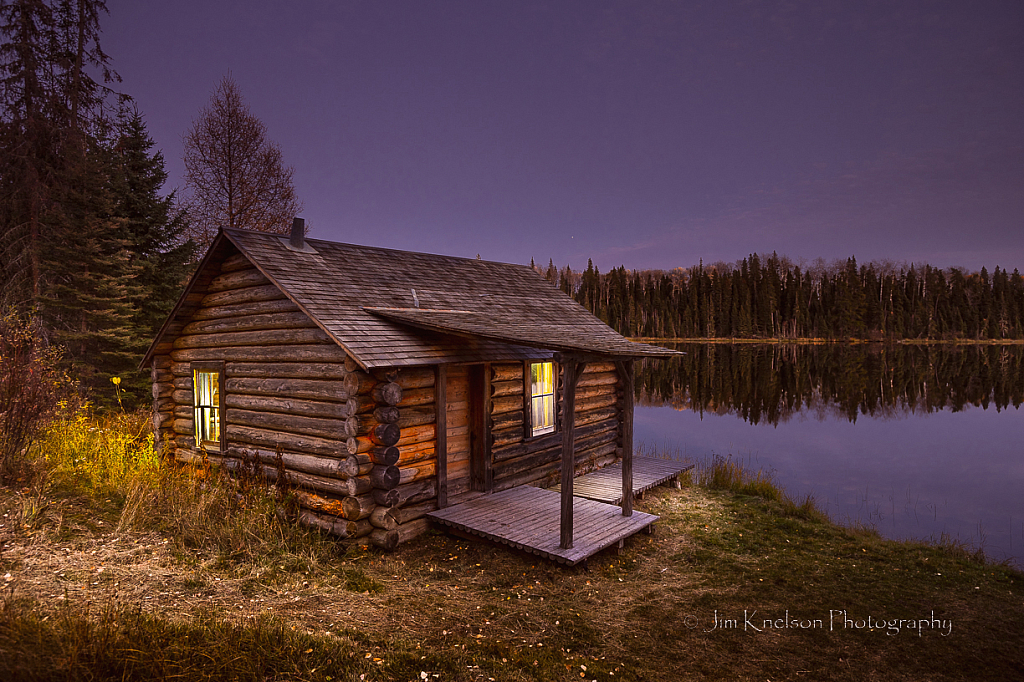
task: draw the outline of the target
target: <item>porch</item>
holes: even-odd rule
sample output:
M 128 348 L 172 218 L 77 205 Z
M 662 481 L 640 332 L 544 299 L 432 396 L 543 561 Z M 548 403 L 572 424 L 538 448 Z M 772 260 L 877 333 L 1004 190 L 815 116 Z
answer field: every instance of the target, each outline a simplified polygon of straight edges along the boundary
M 561 547 L 560 539 L 562 502 L 560 493 L 530 486 L 521 486 L 482 496 L 426 515 L 433 521 L 463 533 L 471 534 L 571 566 L 578 564 L 599 552 L 650 526 L 659 518 L 654 515 L 634 511 L 631 516 L 624 516 L 620 507 L 579 497 L 572 497 L 574 541 L 569 549 Z

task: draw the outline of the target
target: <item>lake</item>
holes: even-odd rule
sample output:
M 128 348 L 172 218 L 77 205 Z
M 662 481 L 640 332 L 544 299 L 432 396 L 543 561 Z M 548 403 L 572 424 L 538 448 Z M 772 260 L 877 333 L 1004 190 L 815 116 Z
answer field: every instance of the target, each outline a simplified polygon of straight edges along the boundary
M 751 468 L 769 470 L 783 489 L 798 501 L 810 494 L 835 521 L 870 525 L 889 538 L 937 538 L 943 534 L 983 549 L 994 560 L 1011 559 L 1020 567 L 1024 553 L 1024 355 L 1023 346 L 726 344 L 680 344 L 671 346 L 687 353 L 685 358 L 638 364 L 635 439 L 638 449 L 667 451 L 677 458 L 698 461 L 717 455 L 736 458 Z

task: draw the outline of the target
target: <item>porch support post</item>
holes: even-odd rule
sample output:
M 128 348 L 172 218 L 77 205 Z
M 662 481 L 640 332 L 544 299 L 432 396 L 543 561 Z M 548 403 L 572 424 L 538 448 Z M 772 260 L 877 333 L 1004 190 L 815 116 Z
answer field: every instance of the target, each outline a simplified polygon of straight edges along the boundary
M 564 356 L 559 359 L 563 370 L 563 427 L 561 477 L 560 548 L 570 550 L 573 546 L 573 499 L 574 451 L 574 428 L 575 394 L 579 374 L 582 373 L 585 363 L 573 356 Z
M 627 517 L 632 516 L 633 510 L 633 424 L 634 402 L 634 359 L 615 361 L 623 391 L 621 426 L 622 454 L 622 515 Z
M 447 405 L 446 393 L 447 385 L 447 369 L 446 365 L 441 364 L 436 366 L 435 385 L 435 444 L 437 487 L 437 502 L 439 510 L 447 507 L 447 427 L 446 421 Z

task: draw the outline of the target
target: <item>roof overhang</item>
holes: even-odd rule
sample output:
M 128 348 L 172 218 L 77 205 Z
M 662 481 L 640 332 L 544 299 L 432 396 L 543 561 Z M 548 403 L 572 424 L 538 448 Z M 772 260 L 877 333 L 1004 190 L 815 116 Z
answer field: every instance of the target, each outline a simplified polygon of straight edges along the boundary
M 441 310 L 435 309 L 363 307 L 366 311 L 384 318 L 424 330 L 461 336 L 484 338 L 524 346 L 563 352 L 593 354 L 612 357 L 653 358 L 664 358 L 684 355 L 681 352 L 658 346 L 628 341 L 595 319 L 594 325 L 568 324 L 462 310 Z

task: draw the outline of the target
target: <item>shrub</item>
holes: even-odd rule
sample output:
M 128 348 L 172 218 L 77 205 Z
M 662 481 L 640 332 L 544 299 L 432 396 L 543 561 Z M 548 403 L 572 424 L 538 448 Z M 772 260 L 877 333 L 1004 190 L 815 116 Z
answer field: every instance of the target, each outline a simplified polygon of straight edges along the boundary
M 61 354 L 59 350 L 46 345 L 38 325 L 11 312 L 4 312 L 0 317 L 0 483 L 8 484 L 25 475 L 29 461 L 27 451 L 32 442 L 53 417 L 62 401 L 71 395 L 73 383 L 60 366 Z

